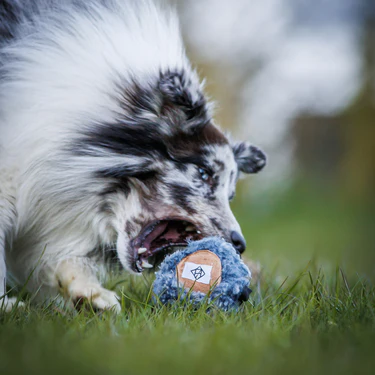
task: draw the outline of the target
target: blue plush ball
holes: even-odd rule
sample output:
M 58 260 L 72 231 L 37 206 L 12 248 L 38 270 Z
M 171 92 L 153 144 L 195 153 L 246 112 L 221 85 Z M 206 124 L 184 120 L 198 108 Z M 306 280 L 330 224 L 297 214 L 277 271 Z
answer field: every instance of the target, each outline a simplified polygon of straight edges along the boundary
M 190 242 L 184 250 L 178 251 L 166 257 L 161 264 L 153 286 L 154 299 L 164 304 L 169 304 L 179 299 L 191 302 L 197 305 L 203 301 L 207 301 L 226 311 L 232 309 L 237 309 L 241 303 L 247 300 L 251 291 L 249 287 L 251 279 L 251 273 L 249 269 L 243 262 L 238 254 L 231 244 L 218 237 L 209 237 L 201 240 Z M 221 264 L 221 282 L 217 285 L 212 287 L 208 294 L 186 288 L 178 281 L 177 272 L 177 266 L 183 259 L 200 250 L 209 250 L 219 257 Z M 200 269 L 197 263 L 197 269 Z

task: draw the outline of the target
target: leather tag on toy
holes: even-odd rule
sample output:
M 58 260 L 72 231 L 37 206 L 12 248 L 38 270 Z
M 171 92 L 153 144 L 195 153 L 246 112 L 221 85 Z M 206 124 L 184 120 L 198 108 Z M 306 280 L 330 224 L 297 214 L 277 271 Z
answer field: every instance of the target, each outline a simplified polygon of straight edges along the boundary
M 201 292 L 206 294 L 211 290 L 213 286 L 217 286 L 221 281 L 222 268 L 220 258 L 214 253 L 208 250 L 200 250 L 184 258 L 177 266 L 177 277 L 180 285 L 183 285 L 187 289 Z

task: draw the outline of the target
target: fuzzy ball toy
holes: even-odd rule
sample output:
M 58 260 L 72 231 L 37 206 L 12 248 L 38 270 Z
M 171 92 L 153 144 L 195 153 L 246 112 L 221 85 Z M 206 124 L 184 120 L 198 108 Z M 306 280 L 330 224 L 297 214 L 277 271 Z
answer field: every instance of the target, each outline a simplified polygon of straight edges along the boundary
M 153 286 L 154 298 L 164 304 L 172 303 L 179 299 L 188 301 L 197 305 L 204 301 L 211 302 L 225 311 L 238 308 L 241 303 L 247 300 L 251 292 L 249 286 L 251 278 L 251 273 L 231 244 L 218 237 L 210 237 L 197 241 L 191 241 L 184 250 L 178 251 L 166 257 L 160 266 Z

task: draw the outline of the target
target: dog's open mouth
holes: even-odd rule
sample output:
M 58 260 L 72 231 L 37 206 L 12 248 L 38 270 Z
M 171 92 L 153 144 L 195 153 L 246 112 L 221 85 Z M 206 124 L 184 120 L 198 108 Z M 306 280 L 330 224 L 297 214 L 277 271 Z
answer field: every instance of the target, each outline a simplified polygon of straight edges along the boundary
M 189 240 L 198 240 L 204 237 L 197 226 L 190 222 L 182 220 L 158 220 L 146 226 L 138 236 L 133 240 L 134 258 L 134 270 L 137 272 L 141 272 L 147 268 L 152 268 L 161 262 L 167 254 L 173 252 L 178 247 L 186 247 Z

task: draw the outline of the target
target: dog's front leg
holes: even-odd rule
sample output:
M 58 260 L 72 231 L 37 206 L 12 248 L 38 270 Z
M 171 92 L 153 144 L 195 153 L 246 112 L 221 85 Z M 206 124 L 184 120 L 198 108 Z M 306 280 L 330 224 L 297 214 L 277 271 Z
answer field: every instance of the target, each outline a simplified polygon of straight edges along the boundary
M 92 307 L 99 310 L 111 310 L 117 313 L 121 313 L 121 307 L 118 296 L 115 292 L 103 288 L 100 283 L 93 270 L 83 261 L 78 258 L 72 258 L 60 262 L 56 270 L 56 278 L 62 294 L 64 295 L 65 299 L 72 301 L 76 307 L 80 305 L 85 300 L 91 303 Z
M 7 271 L 6 262 L 6 240 L 8 236 L 11 237 L 10 233 L 14 231 L 15 224 L 17 215 L 15 205 L 16 187 L 14 181 L 14 173 L 16 173 L 15 169 L 0 169 L 0 311 L 11 311 L 14 306 L 23 306 L 22 302 L 17 302 L 17 298 L 13 297 L 9 298 L 6 294 L 6 275 Z
M 13 297 L 9 298 L 6 294 L 6 275 L 5 252 L 5 247 L 4 242 L 1 231 L 0 229 L 0 311 L 10 312 L 15 305 L 23 306 L 23 302 L 17 302 L 17 298 Z

